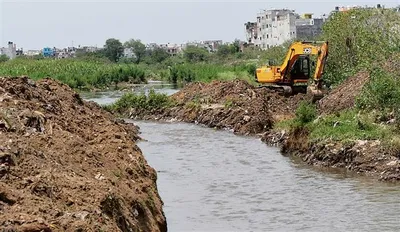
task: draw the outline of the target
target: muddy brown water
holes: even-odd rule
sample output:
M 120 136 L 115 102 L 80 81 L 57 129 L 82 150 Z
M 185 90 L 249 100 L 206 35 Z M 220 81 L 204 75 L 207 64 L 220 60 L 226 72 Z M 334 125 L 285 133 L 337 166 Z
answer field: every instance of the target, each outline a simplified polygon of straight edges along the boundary
M 156 169 L 158 174 L 158 190 L 164 202 L 164 209 L 167 219 L 169 231 L 399 231 L 400 185 L 392 185 L 379 182 L 363 177 L 352 175 L 343 171 L 321 170 L 310 167 L 295 159 L 282 156 L 278 149 L 269 147 L 256 138 L 236 136 L 227 131 L 219 131 L 192 124 L 180 123 L 162 123 L 134 121 L 141 129 L 141 137 L 148 140 L 138 143 L 150 165 Z

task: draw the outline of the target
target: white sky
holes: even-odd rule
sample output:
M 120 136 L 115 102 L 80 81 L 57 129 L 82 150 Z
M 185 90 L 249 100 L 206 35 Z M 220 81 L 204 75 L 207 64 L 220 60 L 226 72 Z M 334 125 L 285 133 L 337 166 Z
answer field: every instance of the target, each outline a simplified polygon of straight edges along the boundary
M 155 42 L 160 43 L 182 43 L 187 41 L 221 39 L 225 41 L 232 41 L 236 38 L 244 40 L 244 22 L 255 21 L 257 13 L 262 9 L 283 8 L 293 9 L 298 13 L 314 13 L 315 17 L 330 12 L 335 6 L 366 5 L 374 6 L 378 3 L 390 7 L 400 5 L 400 0 L 383 0 L 377 1 L 361 0 L 318 1 L 314 0 L 302 1 L 289 0 L 257 1 L 182 1 L 136 1 L 132 0 L 106 1 L 87 0 L 83 1 L 64 0 L 42 1 L 16 0 L 0 0 L 0 46 L 6 46 L 7 41 L 12 41 L 25 50 L 32 49 L 40 49 L 44 47 L 60 47 L 84 45 L 103 46 L 106 39 L 113 37 L 119 39 L 123 42 L 131 38 L 140 39 L 145 43 Z

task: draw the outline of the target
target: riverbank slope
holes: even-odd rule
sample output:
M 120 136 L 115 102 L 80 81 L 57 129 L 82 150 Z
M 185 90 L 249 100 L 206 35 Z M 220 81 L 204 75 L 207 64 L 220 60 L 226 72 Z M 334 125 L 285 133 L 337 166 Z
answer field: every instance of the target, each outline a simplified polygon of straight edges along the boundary
M 97 104 L 83 101 L 78 94 L 65 84 L 49 79 L 43 79 L 36 82 L 30 79 L 24 78 L 0 78 L 0 228 L 5 230 L 22 231 L 167 231 L 166 221 L 162 208 L 163 203 L 158 194 L 156 184 L 157 175 L 154 169 L 149 166 L 135 143 L 139 138 L 135 127 L 117 120 L 109 113 L 100 108 Z

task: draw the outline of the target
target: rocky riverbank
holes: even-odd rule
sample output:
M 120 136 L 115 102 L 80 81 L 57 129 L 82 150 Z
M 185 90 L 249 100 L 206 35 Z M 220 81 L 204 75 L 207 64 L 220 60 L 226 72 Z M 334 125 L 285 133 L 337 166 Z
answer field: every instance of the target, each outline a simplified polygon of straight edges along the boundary
M 157 176 L 155 170 L 148 165 L 135 141 L 139 139 L 136 128 L 116 119 L 110 114 L 94 103 L 84 101 L 68 86 L 50 79 L 45 79 L 35 82 L 27 78 L 0 78 L 0 231 L 28 231 L 32 232 L 47 231 L 167 231 L 166 221 L 162 208 L 163 203 L 158 194 L 156 183 Z

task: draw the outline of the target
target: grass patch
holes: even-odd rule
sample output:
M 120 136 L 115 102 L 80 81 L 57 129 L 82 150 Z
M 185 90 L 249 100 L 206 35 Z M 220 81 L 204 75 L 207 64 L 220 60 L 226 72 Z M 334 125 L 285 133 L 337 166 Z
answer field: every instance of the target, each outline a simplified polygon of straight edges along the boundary
M 275 128 L 289 131 L 297 127 L 304 127 L 308 129 L 309 133 L 309 140 L 313 141 L 332 140 L 336 141 L 349 142 L 357 140 L 374 140 L 378 139 L 390 145 L 393 141 L 398 142 L 398 141 L 395 131 L 395 127 L 393 126 L 375 123 L 373 115 L 363 114 L 358 113 L 356 110 L 350 110 L 348 111 L 343 111 L 334 115 L 330 115 L 318 118 L 317 119 L 307 123 L 299 124 L 299 119 L 297 118 L 290 120 L 282 121 L 276 124 Z
M 309 124 L 308 127 L 311 129 L 310 138 L 312 140 L 331 139 L 340 141 L 353 140 L 375 140 L 373 139 L 388 140 L 393 136 L 394 132 L 392 127 L 385 125 L 378 124 L 374 123 L 374 119 L 370 115 L 364 114 L 359 114 L 354 110 L 340 112 L 339 115 L 330 115 L 319 119 L 314 123 Z

